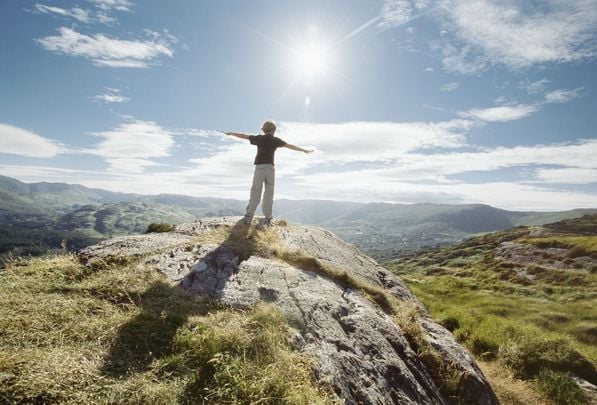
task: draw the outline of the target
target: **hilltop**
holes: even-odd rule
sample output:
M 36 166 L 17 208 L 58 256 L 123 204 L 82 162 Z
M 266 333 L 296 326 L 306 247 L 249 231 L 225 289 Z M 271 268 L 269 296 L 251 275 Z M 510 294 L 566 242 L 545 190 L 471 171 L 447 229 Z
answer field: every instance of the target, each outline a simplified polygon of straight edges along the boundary
M 69 256 L 13 262 L 0 277 L 0 302 L 6 314 L 0 321 L 0 397 L 10 402 L 95 402 L 106 403 L 189 402 L 333 403 L 341 399 L 349 403 L 428 404 L 464 403 L 497 404 L 494 393 L 473 359 L 445 328 L 433 321 L 426 310 L 397 277 L 325 229 L 279 223 L 268 229 L 258 229 L 240 224 L 237 218 L 212 218 L 179 225 L 172 232 L 113 238 L 80 251 L 77 257 Z
M 480 360 L 492 362 L 491 369 L 505 370 L 514 377 L 535 382 L 536 387 L 557 404 L 587 404 L 587 397 L 597 401 L 597 349 L 597 215 L 588 215 L 578 218 L 560 221 L 542 226 L 521 226 L 472 238 L 453 246 L 404 256 L 387 264 L 388 268 L 400 276 L 415 294 L 429 309 L 434 318 L 447 328 Z M 501 400 L 513 403 L 524 403 L 513 384 L 504 384 Z
M 0 253 L 37 254 L 60 247 L 65 239 L 69 249 L 75 250 L 113 236 L 143 233 L 151 222 L 183 223 L 202 217 L 215 217 L 243 214 L 246 202 L 237 200 L 164 194 L 149 196 L 113 192 L 62 183 L 25 183 L 0 175 Z M 325 227 L 380 261 L 391 259 L 402 253 L 415 251 L 423 247 L 432 247 L 458 242 L 474 234 L 505 229 L 518 225 L 539 225 L 563 219 L 578 217 L 586 213 L 596 213 L 597 209 L 582 209 L 560 212 L 514 212 L 480 204 L 449 205 L 441 204 L 413 204 L 363 203 L 317 200 L 276 200 L 275 215 L 297 223 Z

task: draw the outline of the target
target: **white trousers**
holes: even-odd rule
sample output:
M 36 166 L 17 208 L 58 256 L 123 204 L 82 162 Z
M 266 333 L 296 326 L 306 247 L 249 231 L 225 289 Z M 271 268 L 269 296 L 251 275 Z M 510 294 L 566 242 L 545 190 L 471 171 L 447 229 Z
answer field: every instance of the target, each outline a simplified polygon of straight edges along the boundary
M 251 190 L 249 203 L 247 207 L 245 217 L 252 219 L 259 204 L 261 199 L 263 187 L 265 184 L 265 190 L 263 194 L 262 209 L 265 218 L 271 219 L 273 217 L 272 213 L 275 178 L 275 169 L 273 164 L 257 164 L 255 168 Z

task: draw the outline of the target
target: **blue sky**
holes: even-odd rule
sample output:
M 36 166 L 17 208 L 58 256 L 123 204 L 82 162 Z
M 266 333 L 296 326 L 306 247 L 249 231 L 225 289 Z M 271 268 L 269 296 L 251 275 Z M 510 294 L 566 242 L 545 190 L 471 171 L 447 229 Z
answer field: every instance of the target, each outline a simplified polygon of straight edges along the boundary
M 292 2 L 250 1 L 116 0 L 44 1 L 2 0 L 0 12 L 0 174 L 26 181 L 59 181 L 112 190 L 148 194 L 168 193 L 247 199 L 255 147 L 217 133 L 222 130 L 258 133 L 263 120 L 271 118 L 279 124 L 277 135 L 292 144 L 315 149 L 309 156 L 286 149 L 277 151 L 276 198 L 314 198 L 357 201 L 460 203 L 485 203 L 508 209 L 547 210 L 597 206 L 597 8 L 594 0 L 506 1 L 413 0 L 311 1 Z

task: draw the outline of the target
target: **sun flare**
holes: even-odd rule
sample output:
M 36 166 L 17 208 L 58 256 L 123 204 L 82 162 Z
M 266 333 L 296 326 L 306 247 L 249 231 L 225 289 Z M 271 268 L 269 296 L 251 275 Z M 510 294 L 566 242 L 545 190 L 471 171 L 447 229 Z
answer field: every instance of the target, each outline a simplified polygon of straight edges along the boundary
M 323 46 L 315 44 L 310 44 L 305 46 L 298 48 L 296 52 L 296 57 L 295 64 L 297 71 L 300 75 L 311 77 L 325 74 L 329 67 L 330 63 L 330 59 L 327 51 Z

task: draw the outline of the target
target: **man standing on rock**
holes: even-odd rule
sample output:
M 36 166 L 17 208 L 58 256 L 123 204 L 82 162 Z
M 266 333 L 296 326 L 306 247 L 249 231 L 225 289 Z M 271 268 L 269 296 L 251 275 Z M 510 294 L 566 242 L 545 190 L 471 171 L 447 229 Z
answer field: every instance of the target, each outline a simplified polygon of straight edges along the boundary
M 269 120 L 263 123 L 262 127 L 263 135 L 251 135 L 242 133 L 230 132 L 223 132 L 227 135 L 234 136 L 243 139 L 249 140 L 251 144 L 257 146 L 257 153 L 254 162 L 255 168 L 249 201 L 243 221 L 247 224 L 251 223 L 256 209 L 261 199 L 263 186 L 265 183 L 265 190 L 263 196 L 262 207 L 264 218 L 263 225 L 267 226 L 270 225 L 273 217 L 272 212 L 275 179 L 274 156 L 276 149 L 280 147 L 285 147 L 289 149 L 306 153 L 310 153 L 314 150 L 307 150 L 294 145 L 289 144 L 279 138 L 274 136 L 276 129 L 276 125 L 273 121 Z

